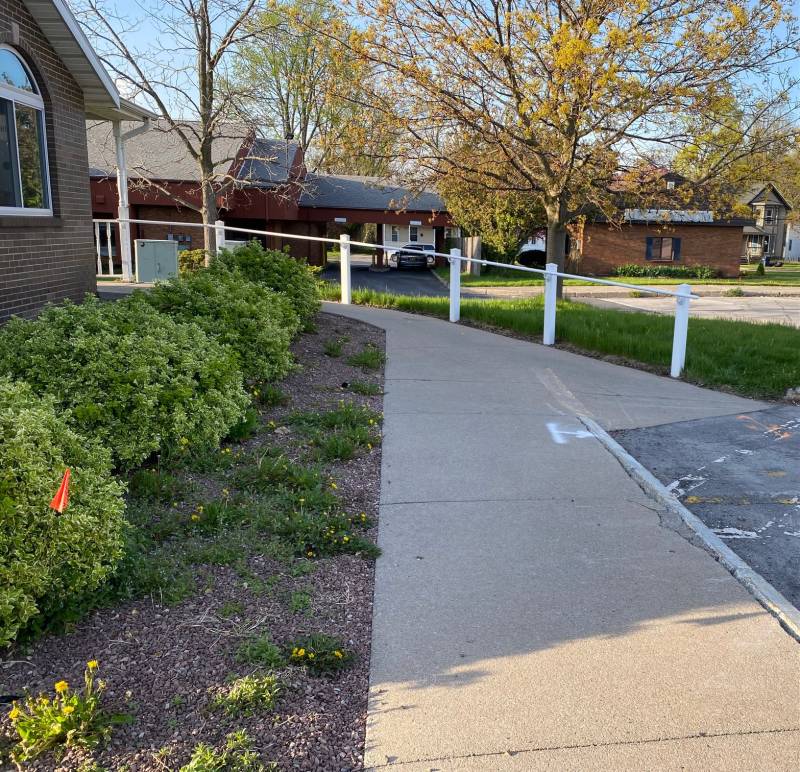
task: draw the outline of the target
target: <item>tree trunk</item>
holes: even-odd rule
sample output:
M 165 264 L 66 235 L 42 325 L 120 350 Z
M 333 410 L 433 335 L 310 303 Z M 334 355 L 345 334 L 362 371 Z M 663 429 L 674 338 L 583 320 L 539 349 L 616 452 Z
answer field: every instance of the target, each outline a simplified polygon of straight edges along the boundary
M 203 225 L 204 243 L 204 248 L 206 252 L 205 264 L 209 265 L 211 256 L 215 254 L 217 249 L 216 240 L 216 232 L 214 228 L 214 224 L 218 218 L 218 212 L 216 204 L 216 199 L 211 181 L 205 178 L 202 184 L 202 201 L 201 212 Z
M 566 251 L 566 238 L 567 234 L 566 225 L 566 206 L 557 200 L 545 206 L 547 217 L 546 263 L 556 263 L 559 271 L 563 271 L 565 267 Z M 559 278 L 557 285 L 557 296 L 560 300 L 563 295 L 563 279 Z

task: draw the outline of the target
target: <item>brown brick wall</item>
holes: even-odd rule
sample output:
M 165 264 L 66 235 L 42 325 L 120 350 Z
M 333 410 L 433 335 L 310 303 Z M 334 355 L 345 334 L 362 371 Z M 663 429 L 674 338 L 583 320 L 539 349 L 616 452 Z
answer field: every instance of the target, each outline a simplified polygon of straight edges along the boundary
M 94 292 L 96 263 L 91 220 L 83 95 L 79 87 L 51 47 L 21 0 L 0 0 L 0 42 L 15 46 L 34 73 L 45 103 L 45 116 L 54 217 L 0 217 L 0 322 L 11 315 L 32 316 L 47 302 L 71 298 L 80 301 L 86 292 Z M 12 38 L 12 23 L 19 27 L 19 45 Z
M 591 275 L 609 275 L 615 266 L 631 263 L 643 265 L 680 265 L 684 266 L 705 265 L 718 269 L 722 276 L 735 277 L 739 276 L 742 235 L 742 228 L 707 225 L 678 225 L 662 228 L 645 225 L 631 225 L 615 227 L 597 223 L 589 223 L 584 226 L 582 252 L 578 267 L 580 272 Z M 679 262 L 667 263 L 645 260 L 646 239 L 649 235 L 681 238 L 681 254 Z

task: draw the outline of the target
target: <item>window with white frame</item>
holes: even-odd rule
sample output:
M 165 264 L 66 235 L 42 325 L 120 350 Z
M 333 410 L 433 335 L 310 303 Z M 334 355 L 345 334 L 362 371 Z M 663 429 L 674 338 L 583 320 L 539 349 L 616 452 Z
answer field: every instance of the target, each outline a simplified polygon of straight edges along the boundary
M 399 242 L 399 227 L 395 225 L 391 225 L 390 238 L 391 242 Z
M 44 120 L 44 103 L 31 73 L 17 53 L 7 45 L 0 45 L 0 214 L 51 214 L 51 206 Z
M 774 224 L 776 221 L 776 208 L 771 206 L 767 206 L 764 210 L 764 224 Z
M 419 238 L 418 226 L 410 226 L 409 231 L 409 242 L 417 242 Z

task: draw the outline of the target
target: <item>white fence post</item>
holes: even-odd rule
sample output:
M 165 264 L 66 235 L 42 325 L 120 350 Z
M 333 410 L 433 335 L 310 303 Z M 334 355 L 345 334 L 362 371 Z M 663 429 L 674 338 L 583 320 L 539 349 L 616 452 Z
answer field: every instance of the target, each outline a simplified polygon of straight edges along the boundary
M 223 220 L 216 220 L 214 224 L 216 250 L 218 251 L 225 248 L 225 225 Z
M 456 258 L 461 257 L 461 252 L 459 248 L 453 248 L 450 250 L 451 258 L 449 258 L 450 266 L 450 280 L 449 284 L 450 296 L 450 303 L 449 318 L 450 322 L 458 322 L 460 319 L 460 290 L 461 260 Z
M 348 234 L 341 234 L 339 239 L 340 243 L 340 273 L 341 295 L 341 304 L 351 304 L 351 253 L 350 238 Z
M 545 303 L 544 312 L 543 345 L 554 345 L 555 341 L 558 275 L 557 277 L 558 265 L 554 263 L 548 263 L 546 266 L 546 272 L 544 275 L 545 286 L 544 291 L 544 297 Z
M 676 300 L 671 368 L 671 377 L 679 378 L 685 365 L 688 329 L 689 311 L 691 288 L 690 284 L 681 284 L 677 289 L 679 295 Z

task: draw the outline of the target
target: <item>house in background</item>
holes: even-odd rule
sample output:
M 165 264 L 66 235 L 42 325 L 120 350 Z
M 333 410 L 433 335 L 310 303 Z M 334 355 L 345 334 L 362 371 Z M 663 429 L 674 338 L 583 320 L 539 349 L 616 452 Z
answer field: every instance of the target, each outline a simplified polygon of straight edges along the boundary
M 123 100 L 63 0 L 0 0 L 0 322 L 13 314 L 32 317 L 47 301 L 78 300 L 96 288 L 93 232 L 89 191 L 86 182 L 88 167 L 85 121 L 88 116 L 98 120 L 141 120 L 151 114 Z
M 741 251 L 743 262 L 759 261 L 766 256 L 782 259 L 787 259 L 785 252 L 788 242 L 788 218 L 793 208 L 772 183 L 756 183 L 741 194 L 738 199 L 739 204 L 750 208 L 754 223 L 745 228 Z
M 652 195 L 649 204 L 652 208 L 635 208 L 625 201 L 624 191 L 620 190 L 619 212 L 612 223 L 602 216 L 589 214 L 584 222 L 570 227 L 570 258 L 580 271 L 592 275 L 611 275 L 619 265 L 632 264 L 643 266 L 707 266 L 723 277 L 737 277 L 740 271 L 741 249 L 744 229 L 753 224 L 750 219 L 719 217 L 700 200 L 685 202 L 680 191 L 689 182 L 680 175 L 664 170 L 654 170 L 661 186 Z
M 342 231 L 347 225 L 376 225 L 378 238 L 391 246 L 395 235 L 401 246 L 415 237 L 422 243 L 431 243 L 444 250 L 445 228 L 452 225 L 440 197 L 430 194 L 415 195 L 389 182 L 370 177 L 308 174 L 301 149 L 295 142 L 257 138 L 245 125 L 229 124 L 216 141 L 213 157 L 221 160 L 215 172 L 221 186 L 217 201 L 219 216 L 228 228 L 246 228 L 281 234 L 323 237 Z M 153 121 L 150 130 L 126 140 L 129 179 L 128 194 L 132 220 L 157 220 L 175 223 L 201 223 L 199 170 L 183 144 L 165 122 Z M 115 175 L 113 138 L 107 125 L 88 122 L 87 127 L 92 209 L 95 219 L 117 219 L 119 191 Z M 178 241 L 180 249 L 203 246 L 200 228 L 131 223 L 131 239 L 165 239 Z M 325 243 L 299 240 L 276 235 L 260 237 L 266 247 L 278 249 L 288 248 L 295 257 L 306 259 L 311 265 L 324 265 L 328 257 Z M 98 251 L 106 260 L 109 248 L 114 258 L 116 232 L 108 245 L 102 232 L 98 240 Z M 249 235 L 227 230 L 225 239 L 238 242 Z

